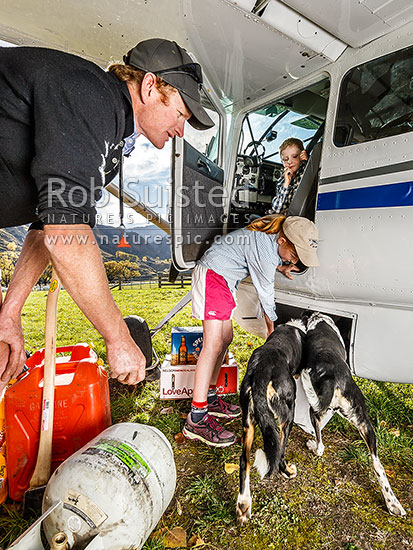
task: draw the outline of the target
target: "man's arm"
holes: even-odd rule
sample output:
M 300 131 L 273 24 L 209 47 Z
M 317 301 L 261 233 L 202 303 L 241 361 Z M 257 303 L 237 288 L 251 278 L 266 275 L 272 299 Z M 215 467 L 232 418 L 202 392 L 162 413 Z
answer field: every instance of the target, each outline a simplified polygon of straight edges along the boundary
M 48 264 L 50 260 L 49 254 L 44 245 L 44 232 L 40 230 L 29 230 L 27 234 L 7 292 L 0 313 L 0 374 L 2 383 L 6 383 L 21 372 L 26 358 L 24 351 L 24 340 L 21 325 L 21 312 L 24 304 L 33 287 Z
M 82 311 L 103 337 L 106 343 L 107 357 L 111 371 L 111 377 L 117 378 L 121 383 L 135 384 L 144 379 L 145 373 L 146 359 L 131 337 L 126 324 L 123 320 L 122 315 L 115 303 L 109 289 L 100 251 L 91 228 L 87 225 L 45 225 L 45 245 L 49 252 L 52 263 L 65 288 Z

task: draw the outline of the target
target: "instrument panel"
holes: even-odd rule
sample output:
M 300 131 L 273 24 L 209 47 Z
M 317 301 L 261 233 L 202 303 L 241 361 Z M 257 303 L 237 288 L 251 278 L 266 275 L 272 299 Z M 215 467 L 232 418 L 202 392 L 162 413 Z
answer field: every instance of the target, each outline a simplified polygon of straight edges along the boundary
M 275 194 L 275 189 L 276 183 L 282 175 L 284 169 L 281 164 L 263 160 L 259 157 L 255 157 L 243 155 L 238 155 L 236 162 L 232 200 L 232 204 L 235 209 L 246 210 L 262 214 L 270 208 L 271 202 Z

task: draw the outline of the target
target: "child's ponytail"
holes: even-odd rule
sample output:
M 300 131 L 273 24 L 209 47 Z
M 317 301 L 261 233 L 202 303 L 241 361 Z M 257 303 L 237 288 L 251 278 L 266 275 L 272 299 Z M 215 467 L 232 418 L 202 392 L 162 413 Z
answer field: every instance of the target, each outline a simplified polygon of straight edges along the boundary
M 259 218 L 255 220 L 245 228 L 252 231 L 258 231 L 263 232 L 269 234 L 274 234 L 279 233 L 286 218 L 286 216 L 278 214 L 272 214 Z

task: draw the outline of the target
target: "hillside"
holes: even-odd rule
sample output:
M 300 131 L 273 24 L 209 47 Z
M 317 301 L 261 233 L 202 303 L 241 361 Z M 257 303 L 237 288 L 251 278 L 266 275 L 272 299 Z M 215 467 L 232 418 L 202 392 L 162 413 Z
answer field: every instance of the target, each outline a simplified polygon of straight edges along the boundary
M 100 248 L 104 254 L 105 260 L 109 259 L 106 255 L 110 255 L 112 260 L 116 256 L 116 252 L 121 250 L 129 254 L 137 256 L 141 259 L 145 256 L 149 258 L 154 258 L 159 257 L 160 260 L 170 259 L 170 249 L 168 236 L 162 231 L 154 226 L 139 227 L 126 231 L 127 242 L 131 245 L 130 248 L 117 248 L 120 237 L 120 229 L 106 226 L 97 226 L 93 229 Z
M 120 229 L 107 226 L 95 226 L 94 231 L 99 246 L 102 252 L 104 261 L 115 260 L 117 251 L 121 250 L 140 259 L 144 257 L 151 258 L 157 258 L 164 260 L 170 258 L 170 250 L 167 235 L 156 227 L 138 227 L 127 231 L 127 240 L 131 246 L 130 248 L 116 248 L 120 238 Z M 12 242 L 17 245 L 17 250 L 21 249 L 27 230 L 27 226 L 20 226 L 20 227 L 0 229 L 0 253 L 7 251 L 7 245 Z
M 17 249 L 20 250 L 27 232 L 27 226 L 18 226 L 20 227 L 8 228 L 0 228 L 0 253 L 7 251 L 7 245 L 11 243 L 15 243 L 17 245 Z

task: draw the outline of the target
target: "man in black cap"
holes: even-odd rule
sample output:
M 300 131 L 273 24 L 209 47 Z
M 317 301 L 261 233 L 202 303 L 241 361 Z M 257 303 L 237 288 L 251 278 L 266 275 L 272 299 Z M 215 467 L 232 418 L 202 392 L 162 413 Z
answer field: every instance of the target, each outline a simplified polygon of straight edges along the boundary
M 96 214 L 95 203 L 103 186 L 111 181 L 117 173 L 121 155 L 131 153 L 137 135 L 142 134 L 161 149 L 169 138 L 183 135 L 185 122 L 200 130 L 212 127 L 213 123 L 200 103 L 201 69 L 179 45 L 168 40 L 152 39 L 140 43 L 124 57 L 125 64 L 114 64 L 106 73 L 93 63 L 73 55 L 49 49 L 24 47 L 0 49 L 0 228 L 31 223 L 15 271 L 0 312 L 0 385 L 4 385 L 22 369 L 25 358 L 20 316 L 23 305 L 32 288 L 48 263 L 52 262 L 65 288 L 105 340 L 111 376 L 123 383 L 135 384 L 144 378 L 146 361 L 141 351 L 135 344 L 109 291 L 100 252 L 92 232 Z

